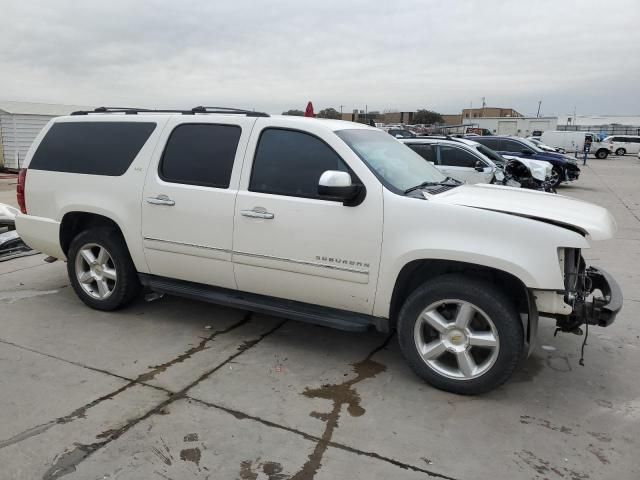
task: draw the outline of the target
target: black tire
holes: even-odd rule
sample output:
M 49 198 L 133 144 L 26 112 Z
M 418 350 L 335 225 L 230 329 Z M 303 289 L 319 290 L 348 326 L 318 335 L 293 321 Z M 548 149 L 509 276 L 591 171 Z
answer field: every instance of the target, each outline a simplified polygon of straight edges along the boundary
M 624 156 L 626 154 L 626 150 L 623 148 L 618 148 L 615 152 L 616 155 L 619 156 Z
M 609 151 L 605 149 L 601 149 L 596 152 L 596 157 L 599 159 L 606 159 L 609 153 Z
M 552 182 L 552 186 L 554 189 L 558 187 L 564 181 L 564 177 L 565 177 L 564 171 L 561 167 L 557 166 L 553 166 L 553 174 L 557 176 L 556 180 Z
M 436 388 L 453 393 L 468 395 L 480 394 L 496 388 L 509 379 L 522 358 L 524 342 L 523 327 L 517 309 L 505 294 L 491 283 L 460 274 L 447 274 L 430 280 L 419 287 L 409 296 L 400 310 L 397 329 L 400 348 L 407 362 L 417 375 Z M 449 301 L 452 299 L 467 302 L 480 309 L 493 323 L 499 344 L 493 363 L 487 363 L 487 370 L 474 378 L 452 378 L 429 366 L 418 350 L 418 344 L 413 333 L 424 327 L 416 327 L 418 320 L 423 318 L 422 314 L 427 307 L 443 300 Z M 435 343 L 442 342 L 443 334 L 436 334 Z M 447 350 L 441 356 L 455 356 Z M 473 322 L 477 320 L 475 315 Z
M 72 287 L 79 298 L 88 306 L 96 310 L 111 311 L 124 307 L 137 297 L 140 292 L 141 288 L 137 273 L 124 240 L 119 232 L 112 228 L 106 227 L 98 227 L 81 232 L 72 240 L 67 255 L 67 270 Z M 110 265 L 115 269 L 116 277 L 112 285 L 112 289 L 107 297 L 103 299 L 96 298 L 86 291 L 78 277 L 78 257 L 79 251 L 89 245 L 95 245 L 97 249 L 105 247 L 110 257 Z

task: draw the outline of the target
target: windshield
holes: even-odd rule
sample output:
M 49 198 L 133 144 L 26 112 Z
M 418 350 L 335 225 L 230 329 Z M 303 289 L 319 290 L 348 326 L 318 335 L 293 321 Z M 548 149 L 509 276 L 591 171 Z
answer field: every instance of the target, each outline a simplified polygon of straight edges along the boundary
M 425 182 L 442 182 L 447 179 L 437 169 L 415 152 L 385 132 L 365 129 L 349 129 L 335 132 L 365 163 L 387 187 L 391 187 L 395 191 L 403 191 Z
M 538 153 L 543 153 L 543 151 L 535 144 L 527 139 L 521 138 L 520 137 L 519 141 L 527 146 L 533 150 Z
M 474 146 L 479 152 L 493 161 L 497 165 L 503 166 L 506 162 L 506 159 L 497 152 L 481 144 Z

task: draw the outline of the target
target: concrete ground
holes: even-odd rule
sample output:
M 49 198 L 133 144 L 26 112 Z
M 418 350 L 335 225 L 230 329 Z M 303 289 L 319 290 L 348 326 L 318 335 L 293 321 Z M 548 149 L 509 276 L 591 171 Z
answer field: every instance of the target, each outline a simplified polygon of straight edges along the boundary
M 640 327 L 636 321 L 640 310 L 640 162 L 635 156 L 590 162 L 579 181 L 559 192 L 607 206 L 616 217 L 619 229 L 616 239 L 595 244 L 585 257 L 614 274 L 625 290 L 626 304 L 614 325 L 606 329 L 591 328 L 583 367 L 578 364 L 582 337 L 554 333 L 552 321 L 542 321 L 539 346 L 509 383 L 482 397 L 461 397 L 433 389 L 414 376 L 401 357 L 395 338 L 376 333 L 352 334 L 171 297 L 148 303 L 141 301 L 118 313 L 101 313 L 87 309 L 68 286 L 64 263 L 44 264 L 40 255 L 0 263 L 0 479 L 268 479 L 366 479 L 377 478 L 630 480 L 640 478 Z

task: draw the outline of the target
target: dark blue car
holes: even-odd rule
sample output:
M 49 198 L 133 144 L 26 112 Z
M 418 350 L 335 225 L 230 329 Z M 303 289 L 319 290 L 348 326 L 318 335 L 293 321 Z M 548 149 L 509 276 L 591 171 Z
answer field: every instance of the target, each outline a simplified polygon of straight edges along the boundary
M 534 144 L 525 139 L 517 137 L 501 136 L 474 136 L 468 138 L 502 154 L 528 158 L 536 160 L 547 161 L 553 165 L 552 178 L 553 186 L 556 187 L 563 181 L 573 181 L 578 179 L 580 174 L 580 170 L 575 159 L 559 153 L 547 152 L 540 149 Z

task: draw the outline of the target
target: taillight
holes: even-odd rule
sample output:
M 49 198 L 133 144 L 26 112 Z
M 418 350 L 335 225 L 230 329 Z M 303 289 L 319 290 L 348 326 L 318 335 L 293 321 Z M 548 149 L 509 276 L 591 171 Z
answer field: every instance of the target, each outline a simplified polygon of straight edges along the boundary
M 17 187 L 16 189 L 17 195 L 17 201 L 21 211 L 23 214 L 27 214 L 26 204 L 25 199 L 25 189 L 27 169 L 24 168 L 19 171 Z

